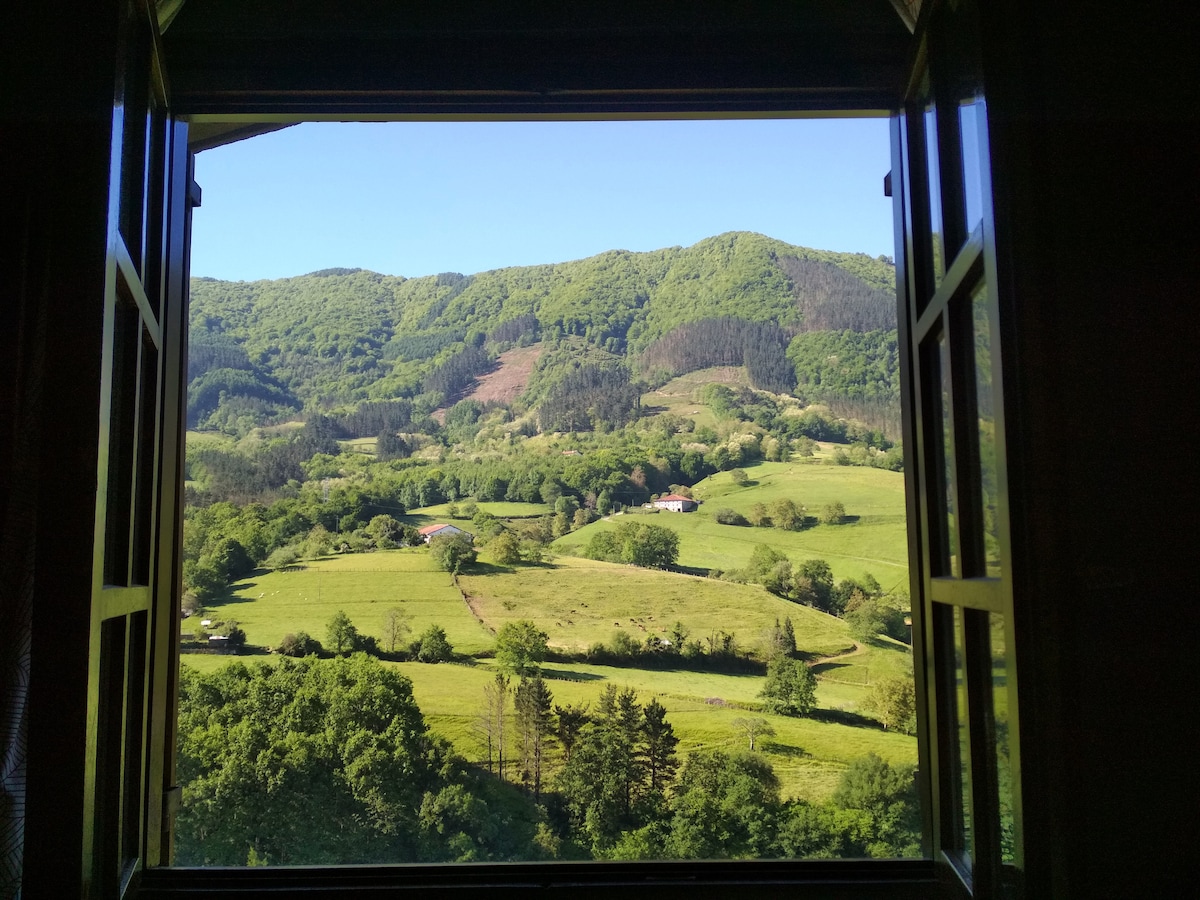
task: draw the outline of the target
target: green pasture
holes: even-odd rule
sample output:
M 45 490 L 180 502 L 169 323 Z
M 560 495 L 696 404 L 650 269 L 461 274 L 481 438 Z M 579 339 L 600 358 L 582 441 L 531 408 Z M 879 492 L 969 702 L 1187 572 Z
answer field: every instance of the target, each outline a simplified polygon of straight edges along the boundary
M 492 647 L 492 631 L 516 619 L 531 619 L 549 634 L 552 646 L 581 649 L 596 641 L 608 642 L 619 629 L 641 639 L 653 634 L 664 638 L 678 619 L 700 640 L 720 628 L 735 633 L 743 649 L 759 645 L 776 618 L 791 617 L 800 649 L 817 657 L 819 709 L 859 713 L 871 680 L 909 670 L 908 647 L 884 638 L 855 643 L 842 620 L 770 595 L 760 587 L 574 558 L 561 558 L 548 565 L 510 568 L 482 566 L 479 572 L 458 577 L 462 593 L 447 574 L 434 570 L 426 551 L 421 548 L 324 558 L 290 572 L 260 573 L 234 585 L 229 599 L 211 605 L 205 614 L 214 619 L 236 619 L 247 632 L 249 645 L 274 647 L 288 631 L 305 630 L 324 641 L 327 619 L 344 609 L 361 632 L 381 637 L 384 613 L 394 605 L 406 610 L 414 633 L 440 624 L 459 653 L 472 653 Z M 742 717 L 765 717 L 777 732 L 760 745 L 781 779 L 785 795 L 819 799 L 828 796 L 849 761 L 872 751 L 895 763 L 915 764 L 915 740 L 863 723 L 772 716 L 758 709 L 764 676 L 629 668 L 553 661 L 544 667 L 557 703 L 593 703 L 605 683 L 635 689 L 644 703 L 655 695 L 668 709 L 684 754 L 700 747 L 742 749 L 746 740 L 733 722 Z M 482 753 L 476 725 L 485 686 L 498 671 L 491 659 L 451 664 L 391 663 L 412 680 L 416 698 L 432 731 L 445 737 L 469 760 L 479 760 Z M 183 664 L 207 673 L 231 662 L 227 655 L 185 654 Z
M 716 473 L 693 486 L 693 496 L 714 508 L 728 507 L 744 513 L 757 501 L 769 505 L 775 500 L 787 498 L 808 509 L 808 515 L 816 515 L 824 504 L 841 501 L 848 516 L 871 519 L 900 517 L 902 522 L 906 512 L 903 474 L 865 466 L 807 465 L 801 456 L 792 462 L 762 462 L 742 467 L 750 479 L 745 486 L 735 485 L 729 472 Z
M 547 504 L 500 501 L 483 501 L 475 503 L 478 509 L 500 519 L 534 518 L 551 513 L 551 509 Z M 456 524 L 460 521 L 449 517 L 452 504 L 460 509 L 467 500 L 461 500 L 454 504 L 448 503 L 414 509 L 409 512 L 410 516 L 421 517 L 430 521 L 439 521 Z
M 721 383 L 733 386 L 750 386 L 744 367 L 718 367 L 695 371 L 673 379 L 660 387 L 642 395 L 641 402 L 644 409 L 659 414 L 672 414 L 693 420 L 698 427 L 716 427 L 717 420 L 710 408 L 699 400 L 704 387 L 713 383 Z
M 746 749 L 746 739 L 735 723 L 738 718 L 765 718 L 777 734 L 760 740 L 760 749 L 780 777 L 784 795 L 815 800 L 828 798 L 849 761 L 872 752 L 895 764 L 916 765 L 916 739 L 865 724 L 847 724 L 810 718 L 799 719 L 769 714 L 757 708 L 763 676 L 644 670 L 573 663 L 550 663 L 544 669 L 555 704 L 593 704 L 607 683 L 636 690 L 643 704 L 656 697 L 666 708 L 678 738 L 680 756 L 703 747 L 733 751 Z M 491 660 L 456 664 L 389 663 L 412 681 L 414 695 L 432 732 L 446 738 L 464 758 L 477 763 L 485 758 L 477 723 L 483 706 L 484 686 L 493 680 L 498 668 Z M 206 674 L 232 662 L 229 656 L 191 654 L 183 656 L 183 664 Z M 830 708 L 823 682 L 818 689 L 818 708 Z M 515 735 L 510 735 L 509 754 L 516 759 Z
M 581 651 L 597 641 L 608 643 L 616 630 L 624 630 L 642 642 L 649 636 L 665 637 L 677 620 L 682 622 L 696 640 L 722 629 L 736 635 L 740 644 L 750 650 L 763 642 L 775 620 L 791 616 L 800 649 L 821 656 L 842 652 L 853 647 L 844 621 L 773 596 L 759 586 L 734 584 L 717 580 L 570 557 L 558 557 L 552 564 L 495 570 L 491 573 L 460 575 L 460 584 L 474 612 L 497 631 L 504 623 L 527 618 L 549 634 L 551 646 Z
M 215 447 L 225 449 L 231 447 L 236 443 L 236 439 L 229 435 L 220 432 L 188 430 L 185 435 L 186 447 L 193 449 L 197 449 L 205 447 Z
M 378 437 L 363 437 L 337 441 L 343 450 L 371 455 L 375 455 L 377 451 Z
M 491 647 L 492 635 L 472 616 L 450 575 L 435 568 L 426 549 L 417 548 L 324 558 L 308 562 L 292 571 L 260 572 L 231 586 L 228 597 L 208 604 L 206 614 L 215 620 L 236 620 L 246 632 L 249 645 L 276 647 L 285 634 L 304 630 L 324 643 L 328 620 L 338 611 L 343 609 L 360 632 L 382 638 L 385 613 L 394 606 L 404 610 L 414 636 L 434 624 L 441 626 L 457 652 L 471 653 Z
M 545 667 L 555 704 L 594 704 L 605 684 L 636 690 L 643 704 L 655 696 L 666 708 L 680 742 L 680 756 L 702 747 L 736 750 L 746 749 L 746 739 L 734 723 L 738 718 L 757 717 L 767 719 L 777 734 L 762 741 L 762 751 L 781 779 L 785 795 L 819 799 L 829 796 L 846 765 L 853 759 L 874 752 L 893 763 L 912 765 L 916 763 L 916 744 L 914 738 L 882 731 L 879 727 L 775 716 L 753 709 L 763 677 L 652 671 L 577 664 L 554 663 Z M 484 755 L 477 724 L 483 704 L 483 689 L 498 671 L 490 661 L 471 665 L 405 663 L 393 664 L 412 680 L 415 696 L 432 730 L 446 738 L 469 760 L 480 761 Z
M 873 468 L 782 463 L 761 463 L 745 469 L 751 480 L 745 487 L 736 486 L 726 471 L 699 482 L 692 491 L 703 503 L 697 511 L 686 513 L 659 512 L 652 521 L 671 528 L 680 535 L 680 566 L 726 570 L 744 568 L 758 544 L 770 545 L 795 562 L 816 558 L 828 561 L 836 578 L 860 578 L 869 573 L 886 589 L 908 588 L 907 541 L 903 475 Z M 725 507 L 747 515 L 752 505 L 761 502 L 766 506 L 783 497 L 791 499 L 815 517 L 826 503 L 843 502 L 849 522 L 839 525 L 814 525 L 800 531 L 725 525 L 715 522 L 714 513 Z M 618 517 L 592 524 L 556 540 L 552 547 L 562 554 L 580 554 L 597 530 L 612 528 Z

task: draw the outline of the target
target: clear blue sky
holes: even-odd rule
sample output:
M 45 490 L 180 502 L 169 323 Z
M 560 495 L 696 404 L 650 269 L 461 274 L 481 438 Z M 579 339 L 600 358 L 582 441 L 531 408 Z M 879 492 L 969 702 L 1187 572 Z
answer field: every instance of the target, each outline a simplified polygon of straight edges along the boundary
M 756 231 L 790 243 L 823 249 L 894 255 L 890 201 L 883 196 L 882 181 L 890 166 L 887 120 L 798 120 L 633 122 L 305 124 L 199 154 L 196 168 L 204 205 L 194 213 L 192 274 L 234 280 L 287 277 L 330 267 L 359 267 L 409 277 L 452 271 L 469 274 L 494 268 L 580 259 L 609 249 L 643 251 L 691 243 L 731 230 Z

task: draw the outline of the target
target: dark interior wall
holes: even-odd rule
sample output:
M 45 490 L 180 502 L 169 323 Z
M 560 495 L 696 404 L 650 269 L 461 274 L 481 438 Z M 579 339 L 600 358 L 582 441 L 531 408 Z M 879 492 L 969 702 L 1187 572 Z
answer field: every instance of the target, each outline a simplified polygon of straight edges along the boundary
M 1000 258 L 1010 275 L 1002 300 L 1021 693 L 1023 778 L 1031 897 L 1183 897 L 1196 814 L 1193 636 L 1197 633 L 1193 539 L 1196 351 L 1197 150 L 1192 140 L 1197 110 L 1190 16 L 1161 4 L 1128 5 L 1120 18 L 1104 19 L 1093 4 L 984 3 Z M 3 732 L 6 835 L 25 836 L 26 896 L 73 897 L 81 883 L 87 659 L 96 465 L 98 384 L 115 20 L 98 4 L 64 19 L 28 4 L 10 4 L 1 15 L 0 171 L 5 173 L 3 208 L 11 238 L 0 244 L 0 311 L 0 643 Z M 39 767 L 25 794 L 19 780 L 24 746 Z
M 1079 4 L 992 4 L 985 29 L 1001 262 L 1012 274 L 1003 315 L 1020 688 L 1025 821 L 1031 896 L 1114 897 L 1177 896 L 1191 880 L 1179 831 L 1196 820 L 1194 694 L 1196 679 L 1190 651 L 1198 623 L 1191 569 L 1197 556 L 1190 521 L 1194 502 L 1196 319 L 1197 175 L 1195 77 L 1189 77 L 1191 18 L 1160 3 L 1110 16 Z
M 0 812 L 0 895 L 9 896 L 24 867 L 26 898 L 77 896 L 82 882 L 88 677 L 105 261 L 117 5 L 105 2 L 60 18 L 24 4 L 8 4 L 0 15 L 0 173 L 5 238 L 0 247 L 0 451 L 0 730 L 4 792 Z

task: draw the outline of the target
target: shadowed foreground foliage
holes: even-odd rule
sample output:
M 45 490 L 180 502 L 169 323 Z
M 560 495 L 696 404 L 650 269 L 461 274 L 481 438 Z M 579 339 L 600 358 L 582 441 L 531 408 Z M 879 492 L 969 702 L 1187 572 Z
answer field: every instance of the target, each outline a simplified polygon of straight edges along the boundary
M 678 759 L 678 741 L 659 701 L 638 702 L 634 691 L 606 687 L 593 708 L 555 705 L 550 689 L 537 675 L 510 689 L 506 678 L 492 697 L 502 714 L 492 736 L 502 748 L 506 733 L 519 741 L 519 759 L 509 772 L 522 788 L 497 775 L 467 768 L 444 741 L 429 734 L 407 678 L 361 653 L 348 658 L 280 660 L 274 665 L 231 665 L 207 675 L 181 670 L 179 776 L 185 792 L 178 820 L 178 862 L 183 865 L 322 864 L 427 861 L 532 860 L 549 858 L 678 859 L 913 855 L 918 851 L 918 812 L 911 773 L 871 755 L 851 763 L 830 803 L 781 800 L 777 775 L 762 754 L 703 749 Z
M 362 654 L 347 659 L 280 661 L 274 665 L 232 665 L 204 676 L 181 668 L 179 775 L 185 797 L 178 819 L 178 863 L 185 865 L 325 864 L 509 858 L 514 850 L 514 830 L 479 794 L 477 782 L 441 739 L 429 735 L 408 679 Z

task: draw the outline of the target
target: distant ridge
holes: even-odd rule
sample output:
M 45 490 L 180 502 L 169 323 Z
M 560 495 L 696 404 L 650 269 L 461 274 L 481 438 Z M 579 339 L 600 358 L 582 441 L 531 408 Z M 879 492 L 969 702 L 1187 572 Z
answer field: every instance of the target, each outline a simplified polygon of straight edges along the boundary
M 786 390 L 797 381 L 783 353 L 793 336 L 812 331 L 887 332 L 895 327 L 894 266 L 889 258 L 804 248 L 751 232 L 727 232 L 684 246 L 638 253 L 613 249 L 581 260 L 497 269 L 468 275 L 450 272 L 413 278 L 381 274 L 359 268 L 329 268 L 286 279 L 232 282 L 199 277 L 192 279 L 190 323 L 193 348 L 206 348 L 189 376 L 204 387 L 203 401 L 189 408 L 193 426 L 210 419 L 219 403 L 229 407 L 225 415 L 274 420 L 307 409 L 336 408 L 368 399 L 410 398 L 437 387 L 448 395 L 464 389 L 503 350 L 539 342 L 550 351 L 539 357 L 538 368 L 590 362 L 602 366 L 622 363 L 635 372 L 643 352 L 684 325 L 733 318 L 774 330 L 751 330 L 756 357 L 773 390 Z

